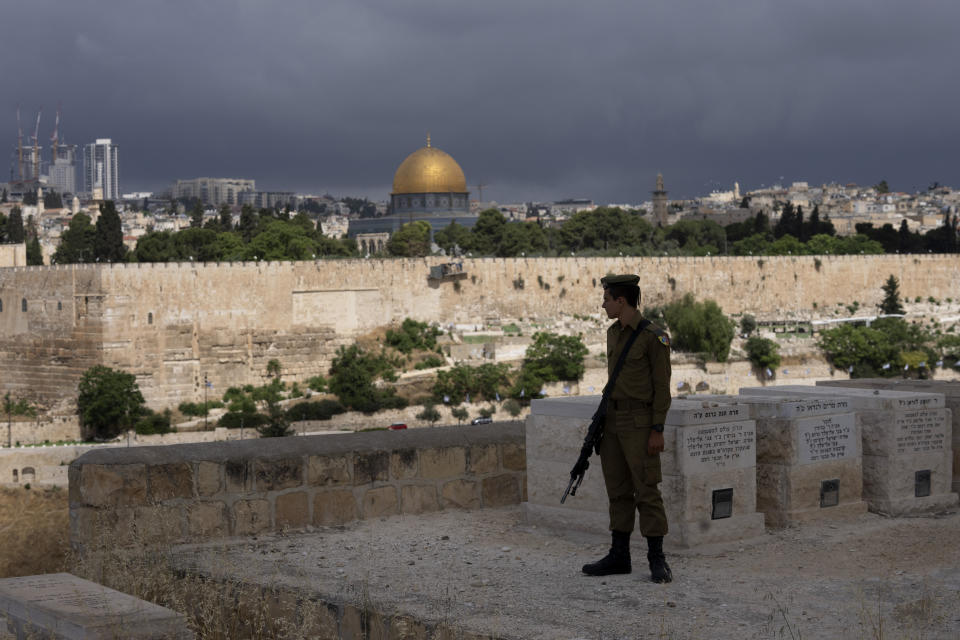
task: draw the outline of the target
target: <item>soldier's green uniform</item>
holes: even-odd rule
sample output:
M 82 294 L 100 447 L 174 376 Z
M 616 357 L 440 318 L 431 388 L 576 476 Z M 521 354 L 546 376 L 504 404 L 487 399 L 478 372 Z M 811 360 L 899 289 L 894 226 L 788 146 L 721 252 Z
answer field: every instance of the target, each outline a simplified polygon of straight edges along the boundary
M 650 323 L 640 333 L 628 353 L 622 369 L 611 392 L 604 437 L 600 447 L 602 469 L 609 499 L 610 530 L 627 532 L 634 531 L 634 509 L 638 509 L 640 531 L 645 536 L 665 536 L 668 528 L 663 502 L 658 486 L 661 480 L 660 455 L 647 455 L 647 443 L 652 425 L 663 425 L 671 402 L 670 389 L 671 372 L 669 338 L 660 328 Z M 607 352 L 608 376 L 612 371 L 630 335 L 640 324 L 642 317 L 638 312 L 625 329 L 617 320 L 607 330 Z
M 639 511 L 640 528 L 648 544 L 647 556 L 653 582 L 660 583 L 672 582 L 672 572 L 663 552 L 662 543 L 668 527 L 663 501 L 658 486 L 661 480 L 660 453 L 664 445 L 662 434 L 670 402 L 670 339 L 664 331 L 644 320 L 637 309 L 640 297 L 639 278 L 635 274 L 603 277 L 604 295 L 603 307 L 609 317 L 616 320 L 607 332 L 608 377 L 612 374 L 631 336 L 639 331 L 626 354 L 622 367 L 609 394 L 604 433 L 599 448 L 604 479 L 609 500 L 609 515 L 612 543 L 609 553 L 598 561 L 584 565 L 581 571 L 591 576 L 631 573 L 630 538 L 636 518 L 634 512 Z

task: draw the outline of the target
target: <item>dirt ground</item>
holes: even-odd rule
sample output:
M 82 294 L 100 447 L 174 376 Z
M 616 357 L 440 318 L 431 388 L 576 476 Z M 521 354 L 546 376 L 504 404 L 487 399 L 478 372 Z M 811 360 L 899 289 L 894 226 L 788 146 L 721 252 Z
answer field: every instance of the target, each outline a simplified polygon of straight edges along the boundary
M 66 489 L 54 488 L 1 488 L 0 493 L 0 572 L 0 578 L 49 573 L 63 570 L 67 559 L 69 547 L 69 532 L 68 493 Z
M 178 550 L 178 562 L 201 572 L 296 588 L 327 602 L 355 602 L 384 613 L 411 615 L 430 624 L 452 620 L 464 630 L 501 637 L 546 640 L 601 640 L 644 638 L 883 638 L 960 638 L 960 512 L 913 518 L 888 518 L 867 514 L 848 520 L 773 531 L 753 543 L 667 553 L 676 579 L 671 585 L 655 585 L 648 580 L 643 538 L 633 540 L 634 574 L 591 579 L 580 574 L 580 566 L 606 552 L 607 542 L 578 535 L 561 535 L 524 524 L 518 507 L 469 512 L 445 512 L 415 517 L 395 517 L 294 535 L 243 540 L 230 545 L 200 545 Z

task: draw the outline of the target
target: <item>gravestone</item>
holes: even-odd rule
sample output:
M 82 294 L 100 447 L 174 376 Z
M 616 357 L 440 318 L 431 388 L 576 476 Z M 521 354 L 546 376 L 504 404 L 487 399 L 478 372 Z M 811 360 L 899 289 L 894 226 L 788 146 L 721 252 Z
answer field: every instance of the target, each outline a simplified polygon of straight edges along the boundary
M 781 527 L 804 522 L 824 520 L 865 512 L 868 506 L 862 499 L 862 464 L 860 431 L 849 401 L 844 398 L 807 398 L 800 396 L 765 396 L 697 395 L 689 399 L 745 406 L 757 429 L 757 510 L 764 513 L 767 526 Z
M 959 497 L 951 491 L 952 477 L 951 410 L 944 408 L 944 395 L 915 392 L 818 386 L 789 386 L 740 389 L 740 395 L 766 396 L 787 394 L 819 398 L 847 398 L 856 413 L 861 434 L 863 475 L 863 497 L 871 511 L 889 515 L 904 515 L 941 510 L 956 506 Z
M 184 616 L 173 611 L 66 573 L 60 573 L 4 579 L 0 580 L 0 612 L 7 617 L 7 629 L 18 639 L 92 640 L 126 638 L 137 640 L 187 640 L 196 637 L 188 628 Z
M 955 493 L 960 493 L 960 381 L 903 379 L 899 378 L 870 378 L 868 379 L 858 379 L 818 381 L 817 385 L 874 389 L 884 389 L 900 391 L 912 391 L 943 394 L 945 398 L 945 406 L 951 410 L 952 423 L 951 428 L 952 434 L 951 447 L 953 458 L 952 467 L 953 473 L 951 490 Z
M 714 542 L 742 540 L 758 536 L 764 532 L 763 515 L 756 512 L 755 424 L 746 417 L 745 408 L 716 406 L 674 399 L 664 430 L 665 450 L 661 457 L 662 482 L 660 486 L 664 499 L 670 530 L 667 540 L 670 545 L 688 547 Z M 608 533 L 608 504 L 599 457 L 593 454 L 583 483 L 577 493 L 561 506 L 560 499 L 580 450 L 590 420 L 599 402 L 599 396 L 533 400 L 526 425 L 527 483 L 528 501 L 522 504 L 526 520 L 556 528 Z

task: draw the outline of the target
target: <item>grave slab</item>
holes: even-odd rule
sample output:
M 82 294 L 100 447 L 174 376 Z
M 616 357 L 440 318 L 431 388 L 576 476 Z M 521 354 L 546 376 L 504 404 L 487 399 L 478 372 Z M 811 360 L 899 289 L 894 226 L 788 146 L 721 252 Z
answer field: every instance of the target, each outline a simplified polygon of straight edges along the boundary
M 746 406 L 732 406 L 675 399 L 667 418 L 664 434 L 666 449 L 661 456 L 662 488 L 670 529 L 666 542 L 668 546 L 691 547 L 709 543 L 748 539 L 764 534 L 763 515 L 756 512 L 756 442 L 754 422 L 749 419 Z M 608 504 L 599 457 L 594 455 L 577 495 L 569 497 L 563 506 L 559 501 L 569 480 L 569 473 L 578 456 L 590 420 L 600 400 L 599 395 L 582 397 L 534 400 L 526 423 L 527 483 L 528 500 L 521 507 L 528 522 L 560 529 L 572 529 L 606 534 L 608 530 Z M 722 499 L 718 518 L 714 501 L 718 491 Z
M 6 616 L 8 629 L 18 639 L 92 640 L 126 638 L 137 640 L 158 640 L 162 639 L 187 640 L 196 637 L 188 628 L 184 615 L 67 573 L 59 573 L 6 579 L 0 580 L 0 611 Z
M 952 469 L 952 479 L 951 492 L 960 493 L 960 381 L 903 379 L 891 378 L 870 378 L 861 379 L 818 381 L 818 386 L 876 389 L 885 389 L 899 391 L 911 391 L 943 394 L 945 398 L 945 406 L 951 410 L 952 421 L 951 434 L 952 432 L 951 447 L 953 456 Z
M 817 398 L 789 395 L 735 396 L 728 395 L 692 396 L 687 399 L 745 406 L 756 422 L 757 438 L 757 510 L 765 514 L 767 526 L 780 527 L 803 522 L 833 519 L 866 512 L 868 506 L 862 499 L 862 464 L 859 426 L 847 398 Z
M 955 506 L 958 502 L 957 494 L 951 491 L 953 463 L 951 413 L 945 406 L 944 395 L 911 391 L 815 386 L 792 386 L 743 389 L 739 393 L 744 396 L 775 397 L 779 392 L 809 397 L 847 397 L 856 412 L 862 447 L 863 495 L 871 511 L 891 515 L 904 515 L 941 510 Z

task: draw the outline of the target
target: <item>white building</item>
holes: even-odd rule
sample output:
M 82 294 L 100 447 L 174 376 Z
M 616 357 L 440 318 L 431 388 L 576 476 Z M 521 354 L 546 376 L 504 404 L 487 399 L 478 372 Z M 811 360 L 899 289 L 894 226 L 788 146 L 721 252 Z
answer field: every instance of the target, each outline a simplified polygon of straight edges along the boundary
M 202 177 L 188 180 L 177 180 L 172 189 L 174 198 L 197 198 L 204 204 L 216 206 L 223 204 L 235 205 L 243 203 L 241 195 L 255 192 L 255 181 L 250 179 L 216 178 Z
M 83 190 L 94 200 L 120 200 L 118 160 L 118 146 L 114 145 L 110 138 L 101 138 L 90 144 L 85 145 L 83 149 Z

